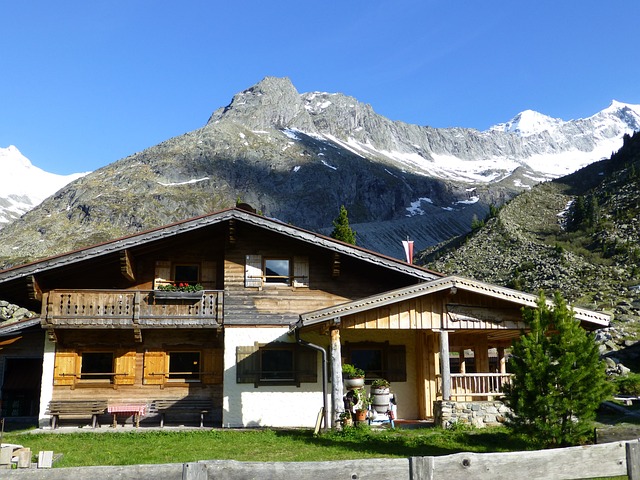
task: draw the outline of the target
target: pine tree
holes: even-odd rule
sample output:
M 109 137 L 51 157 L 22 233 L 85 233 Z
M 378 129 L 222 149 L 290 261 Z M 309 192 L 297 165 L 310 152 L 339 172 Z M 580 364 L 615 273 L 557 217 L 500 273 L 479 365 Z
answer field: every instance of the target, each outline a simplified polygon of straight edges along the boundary
M 349 224 L 348 215 L 349 214 L 343 204 L 340 208 L 339 216 L 334 219 L 333 224 L 334 228 L 330 236 L 335 239 L 354 245 L 356 244 L 356 232 L 352 230 Z
M 531 330 L 514 343 L 509 363 L 513 376 L 511 386 L 507 388 L 506 402 L 513 412 L 509 423 L 513 430 L 527 435 L 541 444 L 549 446 L 564 446 L 583 442 L 592 432 L 592 423 L 598 406 L 610 394 L 610 387 L 606 380 L 604 365 L 600 359 L 598 349 L 592 338 L 579 325 L 561 295 L 557 293 L 554 297 L 554 307 L 550 308 L 546 303 L 544 295 L 540 295 L 537 308 L 524 310 L 524 319 Z

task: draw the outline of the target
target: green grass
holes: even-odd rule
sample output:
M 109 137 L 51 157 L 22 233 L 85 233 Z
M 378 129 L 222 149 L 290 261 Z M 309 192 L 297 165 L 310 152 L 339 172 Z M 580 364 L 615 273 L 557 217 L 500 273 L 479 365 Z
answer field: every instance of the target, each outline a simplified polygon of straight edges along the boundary
M 41 450 L 52 450 L 56 454 L 63 453 L 62 458 L 55 467 L 142 464 L 179 463 L 201 460 L 276 461 L 281 462 L 337 460 L 442 455 L 465 451 L 481 453 L 532 449 L 536 447 L 525 440 L 513 437 L 503 428 L 461 431 L 454 431 L 431 428 L 411 430 L 372 430 L 366 428 L 349 428 L 341 432 L 330 432 L 316 436 L 309 430 L 279 430 L 271 429 L 242 431 L 224 430 L 186 431 L 182 432 L 154 431 L 136 431 L 117 433 L 30 434 L 26 432 L 6 433 L 3 442 L 16 443 L 28 447 L 35 453 Z

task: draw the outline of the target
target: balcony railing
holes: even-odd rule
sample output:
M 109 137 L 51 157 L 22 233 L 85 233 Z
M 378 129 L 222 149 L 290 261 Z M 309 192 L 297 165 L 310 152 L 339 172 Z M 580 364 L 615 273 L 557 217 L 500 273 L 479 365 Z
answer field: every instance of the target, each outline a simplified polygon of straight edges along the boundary
M 475 397 L 492 398 L 504 396 L 504 386 L 511 383 L 512 374 L 500 373 L 467 373 L 465 374 L 451 374 L 451 393 L 450 395 L 452 400 L 468 397 L 477 398 Z M 439 394 L 441 395 L 442 378 L 438 374 L 438 383 Z
M 199 294 L 181 295 L 177 293 L 170 296 L 159 294 L 152 290 L 60 290 L 48 291 L 43 297 L 43 324 L 53 326 L 80 327 L 84 326 L 112 328 L 157 327 L 188 326 L 193 328 L 220 325 L 223 321 L 223 292 L 218 290 L 202 290 Z

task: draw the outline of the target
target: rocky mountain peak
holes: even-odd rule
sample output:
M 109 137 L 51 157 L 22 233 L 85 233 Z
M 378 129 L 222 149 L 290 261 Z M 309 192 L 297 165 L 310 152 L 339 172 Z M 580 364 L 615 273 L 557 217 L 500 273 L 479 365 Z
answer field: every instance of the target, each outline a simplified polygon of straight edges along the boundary
M 208 121 L 208 125 L 216 124 L 222 121 L 229 121 L 241 124 L 245 127 L 255 130 L 266 130 L 274 128 L 281 129 L 290 128 L 313 132 L 315 128 L 299 93 L 288 78 L 265 77 L 261 82 L 235 95 L 229 105 L 214 112 Z

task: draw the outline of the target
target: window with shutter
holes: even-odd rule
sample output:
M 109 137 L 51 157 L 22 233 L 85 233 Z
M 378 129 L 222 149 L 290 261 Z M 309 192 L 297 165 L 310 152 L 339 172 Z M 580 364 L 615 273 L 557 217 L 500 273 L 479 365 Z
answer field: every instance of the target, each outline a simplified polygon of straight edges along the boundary
M 236 349 L 236 379 L 237 383 L 257 383 L 259 376 L 258 350 L 259 346 L 255 345 L 253 346 L 238 346 Z
M 294 276 L 293 283 L 294 287 L 309 287 L 309 262 L 307 257 L 296 256 L 294 259 Z
M 171 283 L 171 262 L 159 260 L 160 261 L 156 261 L 155 270 L 155 274 L 154 289 L 156 289 L 161 285 L 166 285 Z
M 53 381 L 54 385 L 74 385 L 79 374 L 79 366 L 78 355 L 75 350 L 58 348 L 55 353 L 54 368 L 54 377 Z
M 262 256 L 258 255 L 246 255 L 245 268 L 245 287 L 257 287 L 261 289 L 263 280 L 262 263 Z
M 136 355 L 136 350 L 122 350 L 117 352 L 117 356 L 115 360 L 115 372 L 114 383 L 118 385 L 133 385 L 135 381 Z
M 253 383 L 256 387 L 267 385 L 293 385 L 300 386 L 300 383 L 314 383 L 318 382 L 317 369 L 317 351 L 305 348 L 293 343 L 275 342 L 267 345 L 239 346 L 236 350 L 236 361 L 237 383 Z
M 165 378 L 168 372 L 167 357 L 164 351 L 149 351 L 149 350 L 144 353 L 143 370 L 143 383 L 149 385 L 155 384 L 156 385 L 161 385 L 165 383 Z
M 212 348 L 203 350 L 203 372 L 202 381 L 206 384 L 222 384 L 223 380 L 223 348 Z
M 346 342 L 343 350 L 345 355 L 346 363 L 350 363 L 365 371 L 367 384 L 377 378 L 383 378 L 391 382 L 405 382 L 407 378 L 406 367 L 406 347 L 403 345 L 391 345 L 387 342 L 360 342 L 356 343 Z

